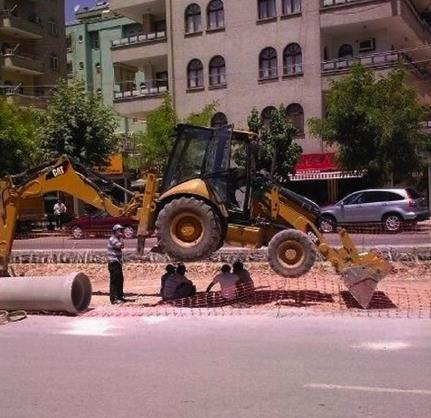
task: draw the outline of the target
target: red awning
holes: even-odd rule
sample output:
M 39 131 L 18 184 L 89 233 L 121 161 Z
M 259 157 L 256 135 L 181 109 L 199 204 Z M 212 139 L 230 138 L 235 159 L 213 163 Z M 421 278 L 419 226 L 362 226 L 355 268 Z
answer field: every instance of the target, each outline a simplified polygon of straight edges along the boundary
M 319 171 L 317 172 L 326 171 L 334 171 L 338 169 L 335 163 L 335 153 L 323 153 L 319 154 L 302 154 L 296 166 L 296 171 L 298 174 L 303 171 Z

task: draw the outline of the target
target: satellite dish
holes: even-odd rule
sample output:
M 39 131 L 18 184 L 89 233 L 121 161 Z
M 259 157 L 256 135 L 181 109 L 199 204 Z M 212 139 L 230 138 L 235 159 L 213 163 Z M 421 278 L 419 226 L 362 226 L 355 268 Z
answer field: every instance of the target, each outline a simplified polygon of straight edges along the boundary
M 77 13 L 80 9 L 81 6 L 78 4 L 74 7 L 74 12 Z

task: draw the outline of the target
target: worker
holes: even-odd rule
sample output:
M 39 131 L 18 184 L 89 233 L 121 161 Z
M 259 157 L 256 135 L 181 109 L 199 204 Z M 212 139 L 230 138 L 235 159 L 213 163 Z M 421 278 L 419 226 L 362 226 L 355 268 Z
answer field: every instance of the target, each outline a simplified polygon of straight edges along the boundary
M 112 230 L 112 235 L 109 239 L 107 249 L 108 263 L 108 267 L 110 275 L 110 300 L 112 304 L 120 304 L 125 302 L 123 291 L 124 278 L 122 264 L 123 261 L 122 256 L 122 251 L 124 247 L 123 231 L 124 227 L 119 224 L 115 224 Z
M 163 299 L 163 294 L 166 280 L 167 280 L 169 276 L 174 274 L 176 271 L 175 267 L 171 264 L 168 264 L 165 269 L 166 273 L 163 274 L 161 278 L 161 282 L 160 295 Z
M 67 212 L 67 208 L 65 204 L 59 199 L 55 204 L 53 208 L 54 215 L 56 224 L 56 229 L 61 229 L 62 227 L 66 212 Z
M 176 269 L 175 273 L 168 276 L 165 282 L 163 293 L 163 300 L 170 300 L 188 297 L 194 296 L 196 292 L 196 288 L 193 284 L 193 282 L 186 277 L 185 274 L 187 270 L 184 264 L 179 264 Z
M 237 296 L 237 289 L 236 284 L 240 278 L 231 272 L 231 265 L 226 264 L 221 267 L 221 273 L 215 276 L 213 280 L 207 288 L 206 292 L 209 293 L 212 287 L 218 283 L 220 284 L 221 290 L 221 295 L 223 299 L 230 300 L 234 300 Z
M 238 260 L 233 265 L 233 273 L 237 275 L 239 279 L 237 283 L 237 287 L 240 292 L 244 294 L 246 294 L 254 290 L 254 283 L 249 273 L 244 267 L 243 263 Z

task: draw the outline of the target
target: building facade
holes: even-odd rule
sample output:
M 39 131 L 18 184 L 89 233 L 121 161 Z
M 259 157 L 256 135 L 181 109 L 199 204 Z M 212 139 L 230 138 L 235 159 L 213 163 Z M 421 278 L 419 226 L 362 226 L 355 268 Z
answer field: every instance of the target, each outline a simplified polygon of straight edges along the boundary
M 75 15 L 76 21 L 68 24 L 66 28 L 67 40 L 67 67 L 69 79 L 75 78 L 83 80 L 88 91 L 102 95 L 105 105 L 113 107 L 114 91 L 120 87 L 115 86 L 114 68 L 111 56 L 111 44 L 126 35 L 142 32 L 142 24 L 126 18 L 116 15 L 110 11 L 107 2 L 96 2 L 94 7 L 78 9 Z M 119 119 L 119 131 L 123 133 L 133 132 L 143 128 L 143 121 L 123 114 Z M 119 65 L 115 70 L 122 74 L 123 79 L 127 79 L 139 82 L 143 81 L 143 73 L 130 69 L 125 65 Z
M 409 71 L 409 82 L 416 87 L 423 103 L 431 103 L 431 43 L 430 6 L 428 0 L 159 0 L 111 0 L 110 7 L 114 12 L 142 24 L 142 32 L 113 41 L 111 48 L 114 67 L 126 66 L 135 72 L 142 71 L 145 75 L 145 83 L 129 85 L 119 72 L 114 97 L 114 107 L 120 114 L 142 119 L 161 103 L 163 92 L 169 90 L 180 117 L 199 110 L 212 101 L 218 102 L 218 112 L 211 123 L 215 126 L 233 122 L 237 128 L 246 128 L 248 115 L 255 106 L 266 119 L 273 107 L 283 104 L 299 132 L 297 141 L 302 147 L 306 157 L 303 163 L 313 172 L 309 163 L 315 161 L 317 166 L 327 160 L 332 150 L 326 149 L 323 143 L 309 134 L 306 119 L 325 115 L 325 94 L 329 90 L 331 81 L 346 74 L 351 64 L 356 60 L 382 74 L 402 60 Z M 296 180 L 328 180 L 328 200 L 334 200 L 337 193 L 337 180 L 345 177 L 331 173 L 330 177 L 298 176 Z
M 57 83 L 58 79 L 66 76 L 65 35 L 64 0 L 0 0 L 0 45 L 1 50 L 0 73 L 0 93 L 7 97 L 8 101 L 13 102 L 21 106 L 45 107 L 49 93 Z

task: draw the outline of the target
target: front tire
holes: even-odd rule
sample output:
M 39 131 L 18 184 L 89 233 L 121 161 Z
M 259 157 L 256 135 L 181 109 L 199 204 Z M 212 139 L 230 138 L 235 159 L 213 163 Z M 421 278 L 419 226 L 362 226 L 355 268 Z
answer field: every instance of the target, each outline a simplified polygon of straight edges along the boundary
M 300 231 L 291 229 L 278 232 L 271 240 L 268 247 L 268 260 L 271 267 L 275 272 L 285 277 L 298 277 L 308 272 L 313 265 L 316 259 L 316 254 L 315 247 L 306 234 Z
M 221 223 L 215 210 L 203 201 L 192 197 L 182 197 L 167 204 L 161 211 L 158 217 L 156 224 L 158 231 L 160 245 L 169 256 L 173 258 L 185 261 L 192 261 L 204 259 L 213 253 L 223 238 L 221 228 Z
M 320 222 L 319 227 L 320 231 L 324 233 L 331 233 L 336 232 L 337 224 L 335 218 L 329 215 L 323 215 Z

